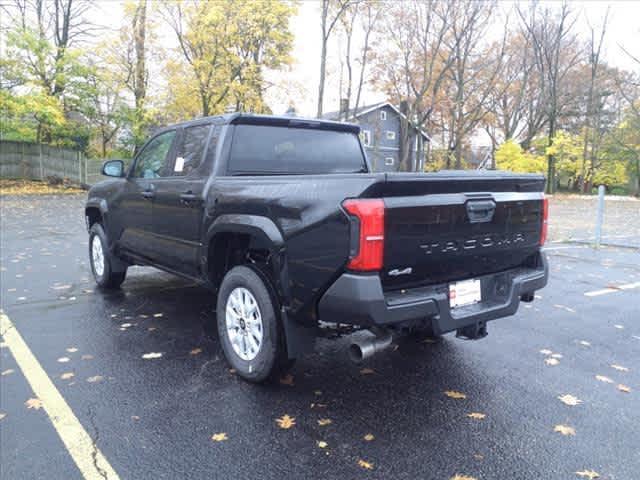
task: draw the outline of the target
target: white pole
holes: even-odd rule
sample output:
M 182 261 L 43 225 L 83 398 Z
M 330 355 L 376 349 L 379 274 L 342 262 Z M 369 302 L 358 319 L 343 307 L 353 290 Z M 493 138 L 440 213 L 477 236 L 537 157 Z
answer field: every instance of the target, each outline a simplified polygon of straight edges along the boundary
M 604 211 L 605 187 L 603 184 L 598 187 L 598 196 L 597 215 L 596 219 L 595 242 L 595 247 L 598 248 L 600 247 L 602 234 L 602 227 Z

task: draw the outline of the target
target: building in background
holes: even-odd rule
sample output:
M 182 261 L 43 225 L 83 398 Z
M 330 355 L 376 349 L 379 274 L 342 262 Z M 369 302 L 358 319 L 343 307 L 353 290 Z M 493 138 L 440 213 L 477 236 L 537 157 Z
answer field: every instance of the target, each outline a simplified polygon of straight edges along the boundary
M 345 102 L 341 102 L 341 110 L 324 114 L 322 118 L 329 120 L 354 122 L 361 126 L 361 138 L 371 165 L 375 171 L 422 171 L 430 138 L 424 131 L 415 127 L 400 110 L 389 102 L 383 102 L 358 108 L 357 110 L 346 113 Z M 406 155 L 402 155 L 401 136 L 403 121 L 407 128 Z M 403 156 L 406 160 L 403 165 L 400 160 Z

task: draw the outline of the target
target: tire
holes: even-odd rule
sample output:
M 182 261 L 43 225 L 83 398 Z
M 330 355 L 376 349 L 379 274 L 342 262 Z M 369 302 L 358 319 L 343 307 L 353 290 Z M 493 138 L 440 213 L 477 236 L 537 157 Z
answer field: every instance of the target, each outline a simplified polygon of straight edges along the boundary
M 231 269 L 224 277 L 219 290 L 217 302 L 217 323 L 220 342 L 226 358 L 228 362 L 242 378 L 250 382 L 257 383 L 275 379 L 293 364 L 287 355 L 284 333 L 280 318 L 278 306 L 267 279 L 248 266 L 238 266 Z M 227 306 L 231 311 L 227 312 Z
M 117 289 L 124 282 L 127 271 L 126 267 L 121 271 L 114 271 L 114 265 L 117 261 L 109 251 L 107 238 L 101 224 L 96 223 L 90 228 L 89 241 L 89 255 L 91 268 L 95 281 L 100 288 L 107 289 Z M 101 252 L 101 262 L 99 252 Z

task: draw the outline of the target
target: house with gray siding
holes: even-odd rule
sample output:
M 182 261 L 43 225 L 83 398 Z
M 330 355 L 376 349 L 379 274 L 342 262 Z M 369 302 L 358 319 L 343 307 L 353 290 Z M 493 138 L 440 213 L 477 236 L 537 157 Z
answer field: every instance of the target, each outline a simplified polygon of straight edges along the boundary
M 421 171 L 424 164 L 424 155 L 430 140 L 428 135 L 408 122 L 408 152 L 406 164 L 400 165 L 401 148 L 400 144 L 401 130 L 401 120 L 407 120 L 405 115 L 397 108 L 389 102 L 382 102 L 377 104 L 360 107 L 355 111 L 349 112 L 348 118 L 342 110 L 322 115 L 324 119 L 339 121 L 347 121 L 359 124 L 361 128 L 361 138 L 367 155 L 374 171 L 409 171 L 416 170 Z

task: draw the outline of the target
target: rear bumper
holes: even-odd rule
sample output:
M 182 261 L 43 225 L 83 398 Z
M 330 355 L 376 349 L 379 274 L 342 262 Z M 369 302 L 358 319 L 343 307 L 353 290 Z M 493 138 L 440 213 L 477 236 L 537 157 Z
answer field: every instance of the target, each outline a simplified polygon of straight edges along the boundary
M 522 267 L 502 272 L 477 277 L 481 282 L 482 302 L 452 310 L 449 306 L 448 284 L 442 284 L 390 292 L 384 292 L 378 274 L 362 275 L 347 273 L 340 276 L 325 293 L 318 304 L 318 313 L 321 320 L 328 322 L 358 325 L 363 327 L 380 326 L 409 326 L 430 323 L 435 334 L 441 334 L 516 313 L 522 295 L 532 294 L 546 285 L 548 278 L 548 266 L 546 257 L 541 251 L 533 268 Z

